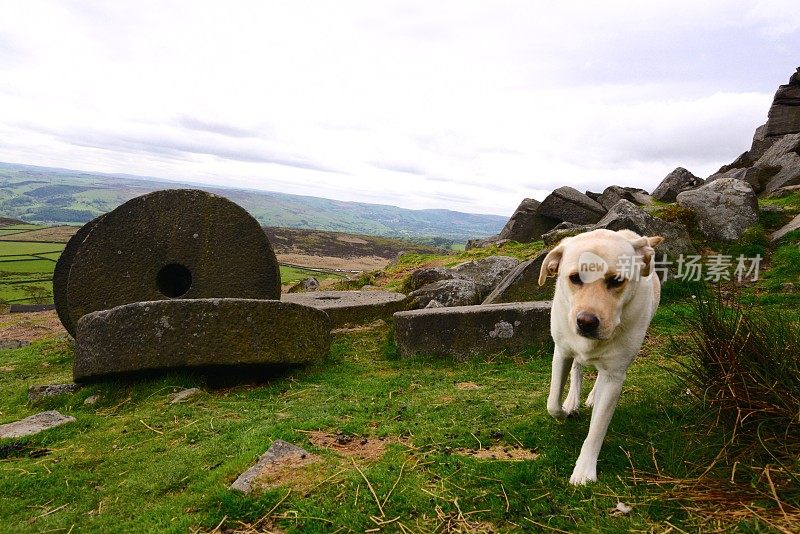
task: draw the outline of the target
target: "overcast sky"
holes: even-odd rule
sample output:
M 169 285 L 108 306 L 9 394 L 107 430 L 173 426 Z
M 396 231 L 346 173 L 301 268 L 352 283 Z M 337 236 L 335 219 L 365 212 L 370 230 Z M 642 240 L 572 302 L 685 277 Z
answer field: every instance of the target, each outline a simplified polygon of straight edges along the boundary
M 601 191 L 607 184 L 634 185 L 650 190 L 672 169 L 682 165 L 703 178 L 748 149 L 754 128 L 763 123 L 774 92 L 800 64 L 800 10 L 796 0 L 776 1 L 555 2 L 517 1 L 216 1 L 1 1 L 0 6 L 0 161 L 143 175 L 395 205 L 509 215 L 523 197 L 541 198 L 560 185 Z

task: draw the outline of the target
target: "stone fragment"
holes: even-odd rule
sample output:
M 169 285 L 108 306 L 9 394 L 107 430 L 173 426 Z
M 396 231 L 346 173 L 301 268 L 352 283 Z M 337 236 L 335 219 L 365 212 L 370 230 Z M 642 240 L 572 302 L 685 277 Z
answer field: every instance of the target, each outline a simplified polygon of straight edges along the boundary
M 252 492 L 255 481 L 264 476 L 269 470 L 274 469 L 284 463 L 291 463 L 300 460 L 305 460 L 309 459 L 313 456 L 302 448 L 277 438 L 272 444 L 266 452 L 260 456 L 256 464 L 251 467 L 239 476 L 231 485 L 229 489 L 242 492 L 248 494 Z
M 0 438 L 17 438 L 37 434 L 42 431 L 76 421 L 74 417 L 61 415 L 58 411 L 46 411 L 28 417 L 18 421 L 0 425 Z
M 184 402 L 188 400 L 192 397 L 202 392 L 199 388 L 187 388 L 189 389 L 184 389 L 173 394 L 170 398 L 170 404 L 176 404 Z
M 642 205 L 652 203 L 652 198 L 645 190 L 634 188 L 617 186 L 613 185 L 606 188 L 597 201 L 608 211 L 621 200 L 627 200 L 633 203 Z
M 11 340 L 4 340 L 0 341 L 0 350 L 21 348 L 30 345 L 30 341 L 24 340 L 17 340 L 13 339 Z
M 304 292 L 313 291 L 317 291 L 320 287 L 319 281 L 313 277 L 308 277 L 296 283 L 296 284 L 289 288 L 288 292 L 291 293 Z
M 395 325 L 395 338 L 400 354 L 404 357 L 421 355 L 451 357 L 461 360 L 480 355 L 491 355 L 503 352 L 516 353 L 541 343 L 546 343 L 550 338 L 550 302 L 526 302 L 520 303 L 484 305 L 416 310 L 396 313 L 394 317 Z
M 411 292 L 430 284 L 444 280 L 459 279 L 465 279 L 463 276 L 451 269 L 444 267 L 426 267 L 415 270 L 411 273 L 405 284 L 404 290 Z
M 480 259 L 461 263 L 451 269 L 460 277 L 474 282 L 478 289 L 478 297 L 480 301 L 484 298 L 504 279 L 506 275 L 518 265 L 520 261 L 515 258 L 507 256 L 499 256 L 495 255 Z
M 55 384 L 35 385 L 28 387 L 28 401 L 32 403 L 44 397 L 49 397 L 72 393 L 80 389 L 81 385 L 74 383 L 68 383 L 64 384 Z
M 320 361 L 329 351 L 331 324 L 326 313 L 315 308 L 274 300 L 220 299 L 173 299 L 129 304 L 85 315 L 78 323 L 73 371 L 74 380 L 80 382 L 114 374 L 158 370 L 169 368 L 199 368 L 250 365 L 269 366 L 297 365 Z
M 407 297 L 401 293 L 382 291 L 317 291 L 319 292 L 286 294 L 281 297 L 283 302 L 294 303 L 315 308 L 326 312 L 330 319 L 332 328 L 341 328 L 347 325 L 367 324 L 380 319 L 386 320 L 398 311 L 407 309 L 408 303 Z
M 66 306 L 69 317 L 65 325 L 74 337 L 75 332 L 72 326 L 85 314 L 130 303 L 178 298 L 186 299 L 209 298 L 280 299 L 280 276 L 277 260 L 261 225 L 241 207 L 222 197 L 198 190 L 180 189 L 159 191 L 135 198 L 123 204 L 97 221 L 76 252 L 69 272 Z
M 777 231 L 773 232 L 770 238 L 772 242 L 779 240 L 791 231 L 800 230 L 800 213 L 788 223 Z

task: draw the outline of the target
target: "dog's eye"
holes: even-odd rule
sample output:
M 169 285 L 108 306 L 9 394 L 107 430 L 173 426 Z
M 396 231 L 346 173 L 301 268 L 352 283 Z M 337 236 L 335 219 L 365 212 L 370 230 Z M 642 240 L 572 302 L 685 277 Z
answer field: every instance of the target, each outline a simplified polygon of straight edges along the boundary
M 620 276 L 617 276 L 606 279 L 606 283 L 608 288 L 617 288 L 622 286 L 625 282 L 625 278 Z
M 579 273 L 574 273 L 569 276 L 569 280 L 574 284 L 578 285 L 582 285 L 582 281 Z

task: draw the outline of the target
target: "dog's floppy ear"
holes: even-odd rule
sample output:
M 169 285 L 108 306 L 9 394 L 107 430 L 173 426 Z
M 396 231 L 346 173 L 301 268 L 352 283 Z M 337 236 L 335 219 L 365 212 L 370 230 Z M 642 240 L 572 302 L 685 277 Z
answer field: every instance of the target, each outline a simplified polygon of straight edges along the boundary
M 544 259 L 541 265 L 538 281 L 538 285 L 540 286 L 544 285 L 545 281 L 548 276 L 554 276 L 557 274 L 558 270 L 564 250 L 564 245 L 563 242 L 551 250 Z
M 643 264 L 644 264 L 640 273 L 643 277 L 649 276 L 653 265 L 653 259 L 655 254 L 654 247 L 665 240 L 662 236 L 644 236 L 631 241 L 630 242 L 634 248 L 636 255 L 642 257 Z

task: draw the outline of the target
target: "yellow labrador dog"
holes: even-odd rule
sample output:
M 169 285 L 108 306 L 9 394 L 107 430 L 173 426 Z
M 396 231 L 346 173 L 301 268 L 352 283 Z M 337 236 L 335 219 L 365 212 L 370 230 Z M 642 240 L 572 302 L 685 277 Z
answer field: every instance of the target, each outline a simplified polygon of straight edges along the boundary
M 592 365 L 599 371 L 594 387 L 586 400 L 586 406 L 593 407 L 588 435 L 584 442 L 570 479 L 571 484 L 580 485 L 597 480 L 596 463 L 610 421 L 617 404 L 628 367 L 638 353 L 660 298 L 660 282 L 654 271 L 654 247 L 663 241 L 663 236 L 643 237 L 629 230 L 614 231 L 600 229 L 563 239 L 543 260 L 538 283 L 542 286 L 548 276 L 557 276 L 551 315 L 551 333 L 555 343 L 550 390 L 547 405 L 548 412 L 554 417 L 561 418 L 577 412 L 579 408 L 583 365 Z M 567 374 L 570 374 L 570 387 L 563 405 L 561 398 Z

